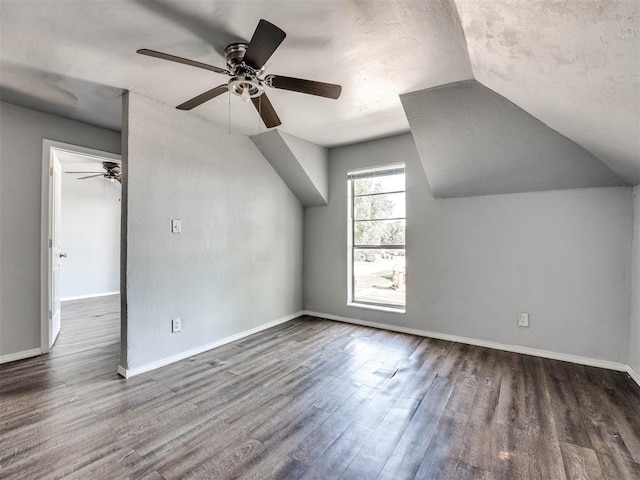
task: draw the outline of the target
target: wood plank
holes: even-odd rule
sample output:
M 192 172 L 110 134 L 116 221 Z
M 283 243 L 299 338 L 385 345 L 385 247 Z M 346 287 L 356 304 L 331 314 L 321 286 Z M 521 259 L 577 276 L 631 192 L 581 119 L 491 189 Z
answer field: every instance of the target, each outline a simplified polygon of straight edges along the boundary
M 339 478 L 376 478 L 385 465 L 387 460 L 396 447 L 419 406 L 419 400 L 408 398 L 400 398 L 391 408 L 382 421 L 367 440 L 363 446 Z
M 594 450 L 563 442 L 561 442 L 560 446 L 564 463 L 567 480 L 603 480 L 604 478 L 598 458 Z
M 64 303 L 61 335 L 50 354 L 0 366 L 0 478 L 125 478 L 140 479 L 209 478 L 402 479 L 423 478 L 640 479 L 640 390 L 626 374 L 308 317 L 303 317 L 163 368 L 124 381 L 114 373 L 119 363 L 119 300 L 116 296 Z

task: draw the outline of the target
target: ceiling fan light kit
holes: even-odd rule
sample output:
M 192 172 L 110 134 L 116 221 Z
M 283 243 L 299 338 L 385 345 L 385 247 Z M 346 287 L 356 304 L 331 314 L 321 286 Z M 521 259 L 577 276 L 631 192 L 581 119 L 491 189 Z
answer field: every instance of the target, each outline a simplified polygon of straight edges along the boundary
M 228 84 L 228 89 L 233 93 L 241 97 L 244 101 L 248 101 L 252 98 L 256 98 L 264 93 L 264 89 L 256 77 L 244 76 L 236 76 L 231 79 Z
M 335 99 L 339 98 L 342 89 L 340 85 L 270 74 L 264 77 L 265 64 L 286 37 L 286 33 L 278 27 L 265 20 L 261 19 L 249 43 L 232 43 L 225 48 L 225 59 L 228 69 L 224 69 L 203 63 L 148 49 L 139 49 L 137 53 L 200 68 L 227 75 L 231 77 L 228 82 L 201 94 L 177 106 L 181 110 L 190 110 L 226 92 L 232 93 L 246 102 L 251 100 L 268 129 L 282 124 L 266 94 L 264 86 Z

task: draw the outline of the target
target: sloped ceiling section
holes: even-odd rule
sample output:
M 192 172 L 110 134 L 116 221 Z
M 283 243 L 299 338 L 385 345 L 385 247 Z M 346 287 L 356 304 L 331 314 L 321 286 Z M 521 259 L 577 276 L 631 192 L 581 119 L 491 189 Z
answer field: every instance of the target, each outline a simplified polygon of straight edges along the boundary
M 280 136 L 303 169 L 315 188 L 324 200 L 323 205 L 328 204 L 329 195 L 328 156 L 328 150 L 325 148 L 281 131 L 279 131 Z
M 293 193 L 304 207 L 328 205 L 328 152 L 326 148 L 314 144 L 277 130 L 273 130 L 251 137 L 253 141 Z
M 123 89 L 111 87 L 98 83 L 47 72 L 38 68 L 23 66 L 17 63 L 2 61 L 0 65 L 0 100 L 6 102 L 88 123 L 117 131 L 121 131 L 122 117 L 122 101 Z
M 520 108 L 475 80 L 461 82 L 402 95 L 401 99 L 429 182 L 435 197 L 454 197 L 587 187 L 616 186 L 627 184 L 588 151 L 544 124 Z
M 586 148 L 627 181 L 637 184 L 640 180 L 640 2 L 633 0 L 581 0 L 569 1 L 547 0 L 456 0 L 476 80 L 513 102 L 549 126 Z

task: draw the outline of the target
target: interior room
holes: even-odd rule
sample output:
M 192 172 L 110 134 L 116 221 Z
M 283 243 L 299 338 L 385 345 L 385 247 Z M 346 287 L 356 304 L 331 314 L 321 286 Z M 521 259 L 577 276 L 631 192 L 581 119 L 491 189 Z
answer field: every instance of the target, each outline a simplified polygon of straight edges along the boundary
M 62 166 L 61 205 L 61 244 L 68 263 L 64 265 L 61 274 L 61 301 L 69 301 L 92 297 L 119 294 L 119 276 L 120 210 L 120 189 L 117 181 L 104 178 L 103 162 L 109 160 L 83 156 L 60 152 L 56 152 Z
M 0 0 L 0 478 L 182 479 L 187 478 L 431 479 L 448 478 L 640 479 L 640 0 L 357 0 L 261 1 L 165 0 Z

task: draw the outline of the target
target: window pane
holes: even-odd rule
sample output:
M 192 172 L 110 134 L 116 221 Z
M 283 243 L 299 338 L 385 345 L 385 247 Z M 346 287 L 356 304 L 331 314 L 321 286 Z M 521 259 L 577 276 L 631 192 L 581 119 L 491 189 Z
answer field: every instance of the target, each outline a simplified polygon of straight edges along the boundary
M 406 215 L 405 210 L 405 192 L 399 193 L 354 197 L 354 216 L 355 220 L 371 219 L 404 218 Z
M 388 175 L 377 177 L 370 177 L 353 180 L 354 195 L 360 195 L 374 193 L 381 193 L 399 191 L 405 191 L 405 177 L 404 172 L 400 174 Z
M 405 174 L 403 165 L 396 165 L 391 167 L 349 172 L 348 177 L 351 191 L 350 216 L 352 230 L 351 271 L 349 300 L 357 303 L 394 307 L 405 307 L 405 220 L 406 214 L 405 199 Z
M 354 246 L 379 245 L 404 245 L 405 241 L 405 220 L 382 220 L 380 221 L 354 221 Z
M 405 250 L 361 249 L 353 249 L 354 301 L 404 307 L 405 303 Z

